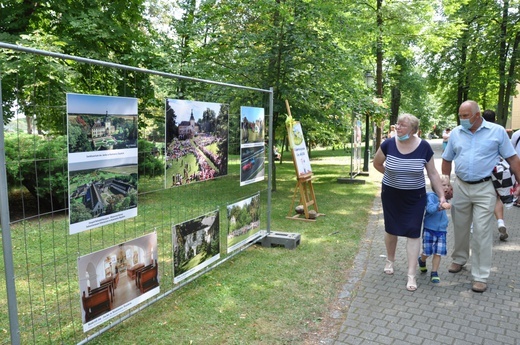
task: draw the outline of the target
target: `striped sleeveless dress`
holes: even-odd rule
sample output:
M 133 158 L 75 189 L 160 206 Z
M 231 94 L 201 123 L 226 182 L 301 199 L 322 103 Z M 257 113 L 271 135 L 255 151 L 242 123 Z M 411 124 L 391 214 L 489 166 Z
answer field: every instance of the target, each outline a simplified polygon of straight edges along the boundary
M 381 195 L 384 215 L 385 231 L 390 234 L 398 236 L 403 236 L 411 238 L 419 238 L 420 236 L 426 203 L 425 166 L 434 154 L 428 142 L 422 140 L 418 147 L 412 152 L 408 154 L 401 154 L 397 148 L 396 139 L 390 139 L 383 142 L 380 148 L 386 157 L 385 164 L 385 171 L 382 182 L 382 191 Z

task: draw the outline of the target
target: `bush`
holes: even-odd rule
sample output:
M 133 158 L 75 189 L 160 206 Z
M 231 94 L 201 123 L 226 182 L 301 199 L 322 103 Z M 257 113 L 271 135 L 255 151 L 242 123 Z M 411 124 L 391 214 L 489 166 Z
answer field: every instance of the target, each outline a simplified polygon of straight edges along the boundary
M 138 140 L 138 149 L 139 153 L 138 160 L 138 172 L 139 176 L 144 176 L 153 177 L 163 175 L 165 167 L 163 161 L 159 158 L 161 155 L 161 151 L 152 143 L 145 140 Z
M 47 206 L 52 206 L 52 210 L 58 210 L 68 207 L 68 182 L 67 137 L 62 135 L 45 137 L 22 133 L 5 133 L 5 146 L 7 177 L 8 185 L 11 190 L 24 186 L 34 197 L 38 199 L 40 204 Z M 154 144 L 143 140 L 139 140 L 139 161 L 138 171 L 140 176 L 159 176 L 164 174 L 164 162 L 159 158 L 161 154 Z
M 18 134 L 6 134 L 5 139 L 5 147 L 7 178 L 10 188 L 23 185 L 30 193 L 42 203 L 52 206 L 52 210 L 58 210 L 66 207 L 68 198 L 67 141 L 66 136 L 58 136 L 45 138 L 35 135 L 20 133 Z

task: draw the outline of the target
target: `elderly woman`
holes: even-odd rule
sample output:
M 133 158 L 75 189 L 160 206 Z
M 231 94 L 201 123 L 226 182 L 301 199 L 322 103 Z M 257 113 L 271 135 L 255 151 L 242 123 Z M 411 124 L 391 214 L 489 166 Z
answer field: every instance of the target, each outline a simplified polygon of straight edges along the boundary
M 419 121 L 415 116 L 408 114 L 402 114 L 398 118 L 395 138 L 383 142 L 376 153 L 373 163 L 374 168 L 384 174 L 382 182 L 382 190 L 381 194 L 385 226 L 385 244 L 387 252 L 387 257 L 384 272 L 389 275 L 394 273 L 393 265 L 395 260 L 398 237 L 407 237 L 408 280 L 406 287 L 408 291 L 414 291 L 418 288 L 415 277 L 421 244 L 420 240 L 421 228 L 426 202 L 426 183 L 424 173 L 425 167 L 433 189 L 437 192 L 441 205 L 445 200 L 441 179 L 434 165 L 433 151 L 428 142 L 416 136 L 419 126 Z

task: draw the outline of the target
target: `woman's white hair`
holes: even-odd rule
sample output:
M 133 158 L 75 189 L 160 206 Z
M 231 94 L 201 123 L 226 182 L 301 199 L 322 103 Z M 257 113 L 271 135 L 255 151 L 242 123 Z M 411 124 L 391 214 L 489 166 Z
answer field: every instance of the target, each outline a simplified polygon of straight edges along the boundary
M 408 121 L 410 124 L 412 131 L 412 133 L 416 133 L 418 131 L 420 122 L 418 118 L 415 116 L 411 114 L 405 113 L 401 114 L 400 114 L 397 119 L 397 122 L 404 120 L 408 120 Z

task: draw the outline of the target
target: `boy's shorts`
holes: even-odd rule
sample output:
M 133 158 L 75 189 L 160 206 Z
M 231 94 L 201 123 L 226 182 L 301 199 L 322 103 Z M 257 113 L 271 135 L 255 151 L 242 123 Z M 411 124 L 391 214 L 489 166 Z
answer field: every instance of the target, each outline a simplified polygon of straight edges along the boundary
M 446 232 L 429 230 L 425 228 L 423 231 L 423 252 L 426 256 L 430 256 L 435 254 L 443 256 L 447 256 L 446 236 Z

